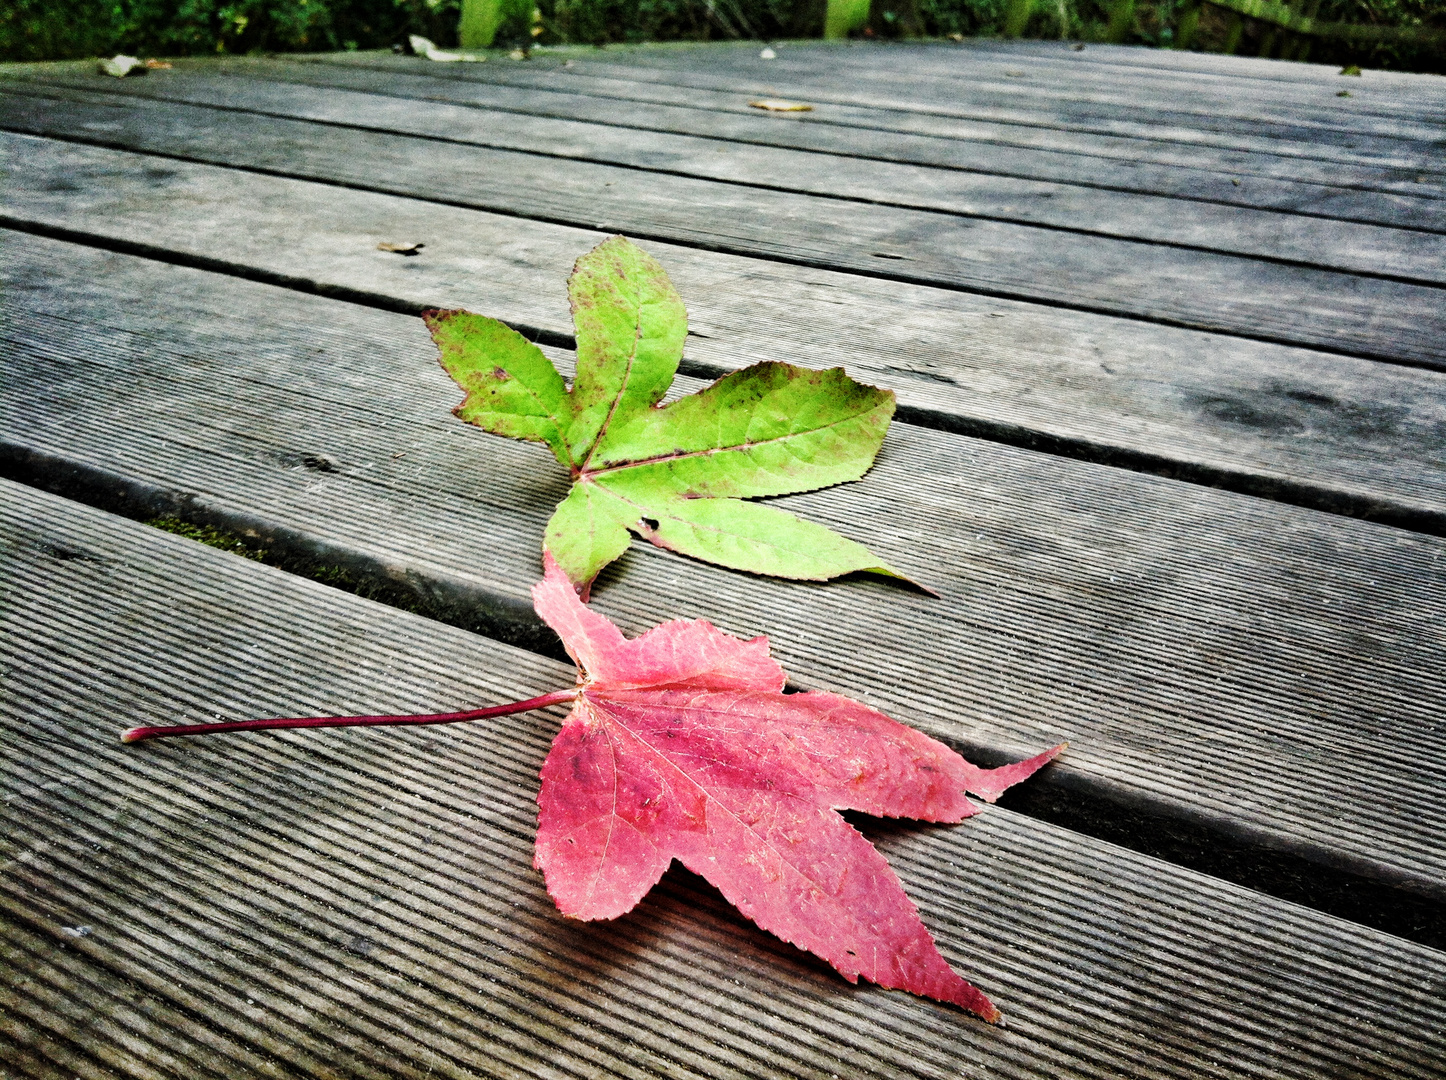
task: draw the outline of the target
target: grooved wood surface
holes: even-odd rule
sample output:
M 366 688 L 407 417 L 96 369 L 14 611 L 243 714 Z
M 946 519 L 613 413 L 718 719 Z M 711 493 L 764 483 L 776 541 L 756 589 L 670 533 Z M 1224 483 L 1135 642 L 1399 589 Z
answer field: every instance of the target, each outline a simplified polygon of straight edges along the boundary
M 90 103 L 114 104 L 113 93 L 520 151 L 551 157 L 574 158 L 741 185 L 1050 227 L 1089 234 L 1173 244 L 1439 285 L 1446 284 L 1446 239 L 1432 233 L 1083 186 L 1043 182 L 955 169 L 921 169 L 915 164 L 858 157 L 845 139 L 829 154 L 761 143 L 781 129 L 769 120 L 749 116 L 753 140 L 652 130 L 640 139 L 636 118 L 612 102 L 584 95 L 388 72 L 356 72 L 331 65 L 271 62 L 221 76 L 209 64 L 156 80 L 113 80 L 98 91 L 94 79 L 48 79 L 34 90 Z M 329 79 L 352 89 L 327 85 Z
M 1307 505 L 1371 515 L 1440 533 L 1446 530 L 1446 374 L 962 293 L 650 243 L 681 291 L 691 313 L 687 360 L 704 371 L 723 372 L 762 360 L 784 359 L 811 367 L 844 366 L 861 379 L 896 390 L 905 416 L 948 430 L 1002 437 L 1023 445 L 1058 443 L 1090 459 L 1142 461 L 1147 467 L 1270 495 L 1285 487 Z M 23 136 L 0 136 L 12 162 L 2 211 L 12 220 L 61 229 L 321 290 L 342 290 L 388 306 L 468 308 L 560 335 L 572 333 L 563 282 L 575 258 L 601 239 L 599 231 L 538 223 L 382 194 L 338 191 L 332 187 Z M 376 251 L 377 242 L 422 239 L 428 246 L 419 258 L 401 258 Z M 17 252 L 35 242 L 15 239 Z
M 882 205 L 862 205 L 784 191 L 748 188 L 696 178 L 389 134 L 135 98 L 119 109 L 113 101 L 85 102 L 11 94 L 4 103 L 4 124 L 14 130 L 95 140 L 119 147 L 444 201 L 458 205 L 778 260 L 800 266 L 839 269 L 998 296 L 1042 300 L 1064 306 L 1440 368 L 1446 366 L 1446 309 L 1441 288 L 1212 253 Z
M 840 53 L 817 49 L 785 49 L 773 61 L 706 48 L 626 53 L 568 69 L 569 73 L 721 92 L 758 86 L 765 81 L 820 91 L 821 101 L 925 116 L 988 119 L 1018 127 L 1129 137 L 1155 144 L 1176 142 L 1194 147 L 1223 147 L 1278 157 L 1420 165 L 1427 174 L 1443 171 L 1429 149 L 1441 133 L 1442 122 L 1428 110 L 1439 101 L 1429 79 L 1417 80 L 1409 93 L 1371 93 L 1346 100 L 1312 89 L 1212 84 L 1206 80 L 1157 79 L 1136 71 L 1125 75 L 1039 64 L 1014 67 L 999 59 L 970 62 L 969 54 L 916 46 L 895 52 L 853 45 Z M 509 67 L 487 69 L 506 78 Z M 384 62 L 418 64 L 387 57 Z
M 1418 77 L 1407 94 L 1391 91 L 1416 111 L 1400 130 L 1405 138 L 1362 139 L 1377 151 L 1358 154 L 1343 138 L 1323 147 L 1318 124 L 1304 132 L 1291 126 L 1291 108 L 1257 87 L 1246 99 L 1258 103 L 1254 116 L 1270 112 L 1269 136 L 1231 134 L 1219 116 L 1195 116 L 1178 125 L 1155 123 L 1164 102 L 1139 102 L 1124 124 L 1094 124 L 1046 114 L 1037 105 L 998 117 L 969 106 L 978 84 L 952 64 L 943 103 L 925 104 L 915 85 L 927 95 L 928 79 L 915 80 L 915 68 L 899 69 L 880 50 L 859 50 L 860 63 L 845 55 L 832 61 L 848 65 L 838 77 L 831 74 L 826 50 L 819 50 L 823 76 L 790 78 L 777 64 L 758 62 L 741 49 L 725 60 L 717 50 L 700 50 L 695 59 L 685 50 L 670 57 L 650 58 L 651 71 L 625 64 L 600 64 L 590 56 L 574 62 L 560 81 L 548 72 L 549 64 L 437 71 L 436 67 L 414 59 L 367 55 L 325 57 L 323 62 L 342 67 L 427 73 L 465 82 L 486 81 L 534 88 L 561 85 L 622 102 L 673 104 L 740 112 L 748 106 L 738 96 L 780 92 L 805 98 L 810 90 L 827 109 L 825 115 L 784 116 L 781 122 L 806 127 L 825 125 L 901 132 L 1023 149 L 1060 152 L 1107 162 L 1111 159 L 1333 186 L 1353 186 L 1438 200 L 1442 169 L 1430 146 L 1435 137 L 1430 109 L 1437 104 L 1429 90 L 1420 95 L 1417 88 L 1432 81 Z M 859 74 L 868 70 L 870 59 L 884 68 L 892 99 L 858 94 Z M 1236 192 L 1231 200 L 1251 204 L 1249 196 Z M 710 74 L 708 67 L 726 67 L 726 74 Z M 1008 67 L 989 72 L 1008 79 Z M 1179 79 L 1170 89 L 1178 102 Z M 1337 116 L 1345 104 L 1336 99 Z
M 1446 1049 L 1439 1006 L 1446 956 L 995 809 L 959 827 L 870 826 L 950 958 L 1001 1002 L 1007 1023 L 991 1028 L 945 1006 L 844 981 L 744 921 L 696 878 L 674 871 L 635 912 L 613 923 L 583 926 L 558 917 L 529 863 L 537 769 L 559 717 L 552 712 L 436 729 L 296 732 L 124 747 L 114 737 L 126 725 L 226 716 L 377 708 L 428 709 L 544 691 L 572 679 L 570 668 L 19 486 L 0 482 L 0 549 L 5 559 L 0 722 L 0 1069 L 25 1077 L 764 1077 L 1239 1077 L 1434 1078 Z
M 1146 49 L 1115 45 L 1095 44 L 1073 56 L 1061 54 L 1074 51 L 1072 43 L 1025 41 L 1004 42 L 981 39 L 965 42 L 966 49 L 999 57 L 1009 53 L 1030 62 L 1098 66 L 1124 77 L 1138 73 L 1174 78 L 1177 86 L 1193 86 L 1199 76 L 1232 83 L 1247 78 L 1251 87 L 1264 84 L 1273 89 L 1289 84 L 1301 88 L 1328 85 L 1333 90 L 1355 84 L 1342 82 L 1339 66 L 1317 63 L 1282 63 L 1276 60 L 1198 52 Z M 1434 79 L 1421 79 L 1416 73 L 1371 69 L 1363 73 L 1362 85 L 1376 86 L 1423 101 L 1446 100 L 1446 87 Z
M 798 80 L 840 88 L 864 103 L 889 94 L 898 108 L 933 112 L 943 102 L 955 109 L 983 106 L 1023 109 L 1014 122 L 1040 127 L 1055 125 L 1049 109 L 1060 109 L 1079 128 L 1089 116 L 1119 115 L 1139 120 L 1144 109 L 1167 120 L 1187 117 L 1207 135 L 1300 128 L 1372 134 L 1392 140 L 1433 140 L 1440 127 L 1429 106 L 1446 101 L 1446 89 L 1437 80 L 1375 69 L 1357 82 L 1343 82 L 1338 68 L 1318 64 L 1301 79 L 1279 79 L 1283 65 L 1274 64 L 1252 73 L 1244 63 L 1227 61 L 1230 74 L 1197 72 L 1185 80 L 1170 65 L 1098 63 L 1099 54 L 1062 45 L 1051 54 L 978 40 L 953 48 L 900 41 L 883 50 L 858 42 L 822 48 L 783 49 L 769 62 L 741 48 L 732 53 L 714 48 L 628 49 L 569 54 L 569 58 L 588 60 L 588 71 L 649 72 L 645 77 L 695 83 L 700 74 L 714 78 Z M 1163 55 L 1143 50 L 1115 50 L 1116 54 L 1137 60 Z M 1335 144 L 1312 138 L 1312 152 L 1323 157 Z M 1319 91 L 1355 88 L 1348 101 Z M 314 58 L 355 64 L 360 58 L 322 56 Z M 512 70 L 504 66 L 487 70 L 488 76 Z
M 199 60 L 118 83 L 76 64 L 0 66 L 0 679 L 0 1078 L 673 1077 L 1416 1078 L 1444 1075 L 1446 969 L 1446 481 L 1446 81 L 1425 77 L 1097 46 L 979 43 L 805 45 L 574 50 L 461 66 L 374 54 Z M 530 864 L 537 777 L 556 712 L 446 728 L 296 732 L 120 746 L 127 725 L 330 712 L 429 711 L 517 699 L 568 684 L 573 674 L 528 602 L 544 524 L 568 482 L 544 449 L 488 436 L 448 415 L 457 399 L 416 312 L 464 306 L 522 325 L 566 374 L 573 362 L 564 281 L 572 261 L 609 231 L 631 232 L 662 260 L 691 309 L 681 393 L 760 359 L 833 367 L 897 391 L 901 407 L 876 465 L 861 482 L 777 502 L 852 537 L 942 596 L 864 575 L 818 586 L 729 573 L 637 543 L 596 582 L 593 602 L 631 634 L 679 615 L 770 638 L 793 683 L 859 698 L 993 766 L 1069 739 L 1069 751 L 1007 804 L 953 829 L 860 823 L 889 855 L 949 959 L 1005 1009 L 999 1029 L 910 995 L 857 986 L 751 926 L 698 879 L 677 871 L 629 918 L 587 927 L 559 919 Z M 219 526 L 298 572 L 289 575 L 105 513 Z M 808 101 L 813 112 L 768 115 L 747 104 L 760 96 Z M 377 250 L 386 241 L 426 244 L 414 259 Z
M 1446 701 L 1439 676 L 1446 647 L 1446 540 L 896 423 L 872 472 L 861 482 L 777 502 L 865 543 L 887 563 L 941 591 L 938 601 L 874 578 L 819 586 L 731 574 L 639 544 L 599 578 L 593 601 L 632 633 L 677 615 L 704 617 L 741 636 L 767 632 L 796 683 L 857 695 L 949 742 L 1018 756 L 1067 739 L 1072 751 L 1056 772 L 1136 805 L 1160 805 L 1216 830 L 1437 900 L 1446 899 L 1446 851 L 1436 841 L 1446 820 Z M 7 284 L 3 434 L 8 467 L 63 486 L 74 471 L 105 487 L 151 490 L 153 502 L 365 566 L 485 625 L 529 619 L 527 587 L 538 574 L 541 530 L 568 481 L 542 448 L 488 436 L 447 415 L 458 394 L 441 370 L 420 320 L 216 275 L 35 239 Z
M 885 109 L 859 114 L 855 124 L 831 108 L 823 119 L 813 113 L 764 116 L 730 96 L 684 101 L 653 89 L 614 85 L 615 80 L 590 80 L 499 68 L 484 79 L 386 60 L 341 62 L 330 56 L 301 75 L 302 81 L 367 90 L 389 85 L 405 93 L 409 85 L 425 85 L 442 100 L 495 103 L 555 115 L 617 123 L 647 131 L 681 132 L 872 159 L 897 160 L 1028 180 L 1047 180 L 1099 189 L 1173 196 L 1186 200 L 1441 231 L 1446 222 L 1439 181 L 1430 171 L 1404 176 L 1397 170 L 1361 169 L 1339 163 L 1321 169 L 1301 160 L 1282 161 L 1269 154 L 1221 153 L 1199 148 L 1170 148 L 1163 161 L 1154 161 L 1160 148 L 1153 141 L 1085 137 L 1031 126 L 957 123 L 945 131 L 901 130 Z M 255 61 L 236 61 L 221 70 L 252 73 Z M 1177 100 L 1182 90 L 1177 79 L 1170 90 Z M 576 58 L 566 74 L 578 75 Z M 1411 101 L 1412 116 L 1424 109 Z

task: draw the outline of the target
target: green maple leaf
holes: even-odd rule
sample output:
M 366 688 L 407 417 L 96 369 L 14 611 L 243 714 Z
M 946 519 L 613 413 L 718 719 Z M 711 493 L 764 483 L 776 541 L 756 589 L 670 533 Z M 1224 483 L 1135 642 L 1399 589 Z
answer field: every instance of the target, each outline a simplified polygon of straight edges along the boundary
M 731 568 L 786 578 L 822 580 L 861 569 L 902 578 L 856 542 L 771 506 L 745 500 L 811 490 L 858 479 L 871 467 L 895 410 L 894 393 L 856 383 L 840 369 L 815 371 L 775 362 L 761 363 L 724 377 L 696 394 L 659 407 L 676 373 L 687 331 L 684 305 L 657 261 L 621 236 L 608 239 L 578 260 L 568 285 L 577 338 L 577 373 L 571 388 L 536 346 L 498 320 L 462 311 L 433 311 L 423 315 L 441 352 L 442 366 L 467 393 L 454 415 L 495 434 L 545 443 L 573 478 L 573 486 L 547 525 L 543 546 L 584 593 L 599 571 L 623 553 L 633 532 L 664 548 Z

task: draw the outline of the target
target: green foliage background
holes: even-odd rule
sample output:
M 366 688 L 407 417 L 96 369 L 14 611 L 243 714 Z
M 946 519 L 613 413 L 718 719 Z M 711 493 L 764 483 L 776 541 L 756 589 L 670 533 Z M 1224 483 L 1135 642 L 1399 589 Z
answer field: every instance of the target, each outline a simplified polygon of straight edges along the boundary
M 460 0 L 0 0 L 0 60 L 46 60 L 128 53 L 142 56 L 386 48 L 417 32 L 443 45 L 455 44 Z M 820 33 L 825 0 L 537 0 L 545 32 L 538 40 L 545 44 L 809 37 Z M 875 0 L 869 31 L 884 37 L 909 26 L 930 36 L 999 34 L 1009 0 Z M 1397 26 L 1446 26 L 1446 0 L 1322 0 L 1317 19 Z M 1102 40 L 1109 15 L 1106 0 L 1037 0 L 1025 33 L 1030 37 Z M 1446 72 L 1446 58 L 1440 51 L 1394 46 L 1355 47 L 1315 42 L 1310 60 Z M 1128 42 L 1170 46 L 1184 0 L 1138 0 Z M 1231 14 L 1206 5 L 1192 46 L 1219 51 L 1230 33 Z M 1246 20 L 1238 52 L 1256 54 L 1270 28 Z M 529 39 L 526 26 L 506 25 L 496 43 L 509 47 Z
M 442 41 L 455 40 L 460 0 L 3 0 L 0 4 L 0 60 L 48 60 L 127 53 L 152 57 L 227 52 L 325 50 L 386 47 L 412 33 L 422 33 Z

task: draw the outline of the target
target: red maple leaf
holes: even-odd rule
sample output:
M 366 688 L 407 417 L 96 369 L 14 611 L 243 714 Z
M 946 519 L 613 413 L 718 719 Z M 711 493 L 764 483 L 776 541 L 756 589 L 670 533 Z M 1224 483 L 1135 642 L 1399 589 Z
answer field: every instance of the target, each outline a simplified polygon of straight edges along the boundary
M 949 967 L 885 859 L 837 811 L 955 823 L 978 812 L 966 791 L 990 802 L 1058 755 L 1063 745 L 1002 769 L 980 770 L 940 743 L 858 702 L 826 692 L 784 694 L 785 673 L 770 657 L 766 636 L 742 642 L 701 620 L 672 621 L 628 641 L 614 624 L 582 602 L 558 564 L 545 552 L 546 577 L 531 590 L 537 612 L 557 632 L 580 669 L 577 687 L 506 705 L 437 715 L 268 719 L 129 729 L 122 741 L 276 728 L 447 723 L 507 715 L 570 701 L 574 705 L 543 766 L 535 862 L 562 913 L 582 920 L 613 919 L 633 909 L 675 859 L 710 882 L 758 926 L 826 960 L 852 983 L 862 978 L 961 1006 L 992 1022 L 1001 1015 L 988 999 Z
M 535 862 L 562 913 L 580 919 L 611 919 L 632 910 L 675 859 L 707 880 L 758 926 L 826 960 L 852 983 L 860 978 L 956 1004 L 992 1022 L 1000 1016 L 993 1003 L 949 967 L 888 863 L 837 811 L 851 809 L 878 816 L 956 823 L 979 811 L 965 791 L 990 801 L 1052 759 L 1062 746 L 1003 769 L 979 770 L 946 746 L 855 701 L 830 693 L 783 693 L 785 672 L 770 658 L 766 636 L 740 642 L 704 621 L 670 621 L 628 641 L 613 623 L 581 602 L 566 576 L 547 555 L 547 576 L 531 590 L 537 612 L 559 635 L 581 671 L 575 703 L 543 766 Z

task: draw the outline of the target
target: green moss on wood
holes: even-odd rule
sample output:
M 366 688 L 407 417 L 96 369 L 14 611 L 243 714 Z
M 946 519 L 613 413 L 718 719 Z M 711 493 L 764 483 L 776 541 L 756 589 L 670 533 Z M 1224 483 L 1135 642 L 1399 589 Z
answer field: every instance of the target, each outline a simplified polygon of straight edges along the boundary
M 444 614 L 421 602 L 415 593 L 402 585 L 349 568 L 308 558 L 302 555 L 268 546 L 254 538 L 216 526 L 196 523 L 174 516 L 161 516 L 146 520 L 145 524 L 243 558 L 263 563 L 362 597 L 415 613 L 444 618 Z
M 176 517 L 164 516 L 147 520 L 145 524 L 254 561 L 267 561 L 264 550 L 255 546 L 246 538 L 232 532 L 211 526 L 195 524 Z

